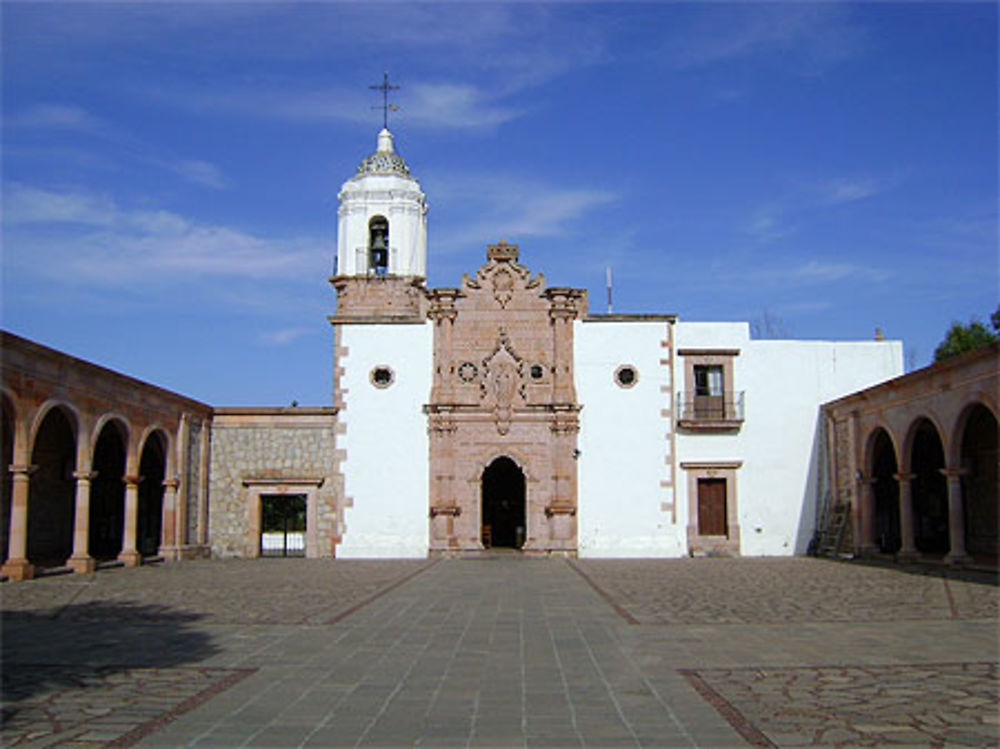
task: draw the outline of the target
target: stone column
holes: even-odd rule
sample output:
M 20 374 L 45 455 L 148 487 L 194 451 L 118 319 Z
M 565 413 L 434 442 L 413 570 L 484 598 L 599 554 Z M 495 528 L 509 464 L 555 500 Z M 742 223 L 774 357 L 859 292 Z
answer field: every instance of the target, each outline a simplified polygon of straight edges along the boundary
M 75 471 L 73 476 L 76 480 L 73 551 L 71 556 L 66 562 L 76 573 L 86 573 L 93 572 L 96 568 L 96 561 L 89 554 L 89 531 L 91 482 L 97 476 L 96 472 L 82 471 Z
M 964 472 L 960 469 L 941 469 L 941 473 L 946 477 L 948 490 L 949 526 L 950 548 L 949 552 L 944 559 L 946 563 L 954 565 L 965 565 L 972 562 L 972 558 L 967 552 L 965 546 L 965 525 L 964 506 L 961 483 L 961 477 Z
M 913 473 L 897 473 L 892 476 L 899 483 L 898 494 L 901 541 L 901 548 L 896 555 L 897 561 L 908 562 L 920 560 L 921 556 L 915 545 L 915 540 L 912 497 L 912 481 L 917 475 Z
M 165 489 L 162 510 L 160 554 L 167 560 L 172 560 L 176 558 L 177 543 L 176 536 L 176 509 L 178 489 L 180 482 L 176 479 L 170 479 L 163 482 Z
M 553 294 L 551 298 L 551 306 L 549 312 L 553 327 L 554 370 L 553 385 L 553 401 L 557 403 L 575 403 L 575 391 L 572 375 L 572 323 L 576 316 L 576 311 L 571 302 L 563 297 Z
M 28 508 L 30 488 L 30 476 L 38 466 L 13 464 L 9 466 L 12 476 L 11 510 L 7 559 L 2 568 L 2 573 L 12 580 L 26 580 L 33 578 L 34 568 L 28 560 L 26 554 Z
M 126 567 L 138 567 L 141 563 L 141 555 L 137 548 L 138 489 L 141 478 L 133 475 L 122 477 L 125 484 L 125 513 L 123 531 L 123 547 L 118 559 L 124 563 Z
M 860 540 L 858 551 L 861 556 L 868 556 L 876 554 L 878 550 L 874 537 L 874 506 L 875 502 L 874 487 L 877 480 L 873 478 L 858 478 L 863 490 L 859 491 L 860 506 L 859 510 Z

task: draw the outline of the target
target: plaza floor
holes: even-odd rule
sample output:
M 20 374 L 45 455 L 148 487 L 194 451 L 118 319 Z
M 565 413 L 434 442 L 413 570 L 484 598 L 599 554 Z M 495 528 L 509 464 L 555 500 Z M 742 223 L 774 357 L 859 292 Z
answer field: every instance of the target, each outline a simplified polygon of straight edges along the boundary
M 577 560 L 529 558 L 509 554 L 477 558 L 409 561 L 283 560 L 203 561 L 2 584 L 3 714 L 0 744 L 19 747 L 178 746 L 669 747 L 1000 746 L 1000 653 L 997 576 L 918 567 L 890 567 L 815 559 Z

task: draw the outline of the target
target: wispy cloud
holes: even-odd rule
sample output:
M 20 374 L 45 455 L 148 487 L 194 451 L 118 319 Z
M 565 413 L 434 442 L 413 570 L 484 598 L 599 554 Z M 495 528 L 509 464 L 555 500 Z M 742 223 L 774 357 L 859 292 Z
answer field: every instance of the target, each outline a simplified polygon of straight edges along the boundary
M 517 240 L 534 237 L 573 236 L 583 232 L 581 224 L 594 209 L 618 200 L 617 194 L 606 190 L 581 186 L 571 186 L 512 175 L 464 175 L 435 175 L 433 192 L 436 204 L 448 212 L 450 219 L 445 229 L 436 232 L 434 246 L 436 251 L 448 252 L 467 248 L 470 236 L 480 242 L 500 239 Z
M 261 333 L 260 340 L 267 345 L 281 346 L 289 344 L 315 331 L 311 329 L 302 327 L 291 327 Z
M 785 209 L 776 203 L 772 203 L 761 207 L 756 210 L 745 227 L 745 232 L 761 242 L 773 242 L 796 233 L 796 227 L 785 218 Z
M 866 33 L 851 20 L 849 9 L 834 4 L 749 3 L 733 5 L 699 5 L 699 11 L 688 24 L 681 24 L 669 36 L 660 54 L 677 68 L 695 67 L 768 54 L 780 54 L 795 57 L 797 64 L 794 69 L 804 73 L 815 73 L 855 56 L 865 47 Z
M 877 281 L 887 279 L 889 274 L 877 268 L 850 263 L 811 260 L 797 265 L 757 269 L 747 273 L 746 277 L 762 282 L 794 286 L 800 286 L 836 282 L 851 279 L 858 280 Z
M 230 186 L 230 182 L 224 175 L 218 166 L 204 161 L 194 160 L 188 160 L 172 164 L 164 161 L 164 166 L 186 180 L 190 182 L 214 189 L 224 189 Z
M 887 186 L 872 178 L 836 178 L 815 186 L 822 203 L 830 205 L 858 201 L 878 194 L 884 191 Z
M 302 277 L 323 268 L 332 252 L 325 242 L 311 238 L 278 239 L 258 236 L 230 227 L 199 223 L 169 211 L 125 209 L 110 197 L 85 191 L 53 191 L 14 183 L 5 192 L 5 259 L 32 273 L 66 275 L 100 284 L 117 284 L 139 278 L 172 279 L 206 277 L 237 277 L 263 279 Z
M 5 122 L 6 126 L 18 128 L 46 128 L 85 131 L 95 131 L 101 129 L 105 126 L 104 121 L 78 106 L 61 103 L 40 103 L 22 111 L 14 113 L 6 117 Z

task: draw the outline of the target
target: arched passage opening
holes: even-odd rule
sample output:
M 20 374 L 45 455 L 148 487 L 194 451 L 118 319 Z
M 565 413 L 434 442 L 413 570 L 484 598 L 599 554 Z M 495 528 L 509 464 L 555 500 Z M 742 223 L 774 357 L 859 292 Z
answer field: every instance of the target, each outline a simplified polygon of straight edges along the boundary
M 884 429 L 878 429 L 872 444 L 870 475 L 873 481 L 872 490 L 874 505 L 875 540 L 882 553 L 895 553 L 901 548 L 899 505 L 899 487 L 895 475 L 898 471 L 894 448 L 890 437 Z
M 482 526 L 484 542 L 496 547 L 521 548 L 524 542 L 526 526 L 525 520 L 526 486 L 524 473 L 514 461 L 506 457 L 498 457 L 484 470 L 482 478 Z
M 37 467 L 30 477 L 28 509 L 27 552 L 28 559 L 37 566 L 62 566 L 72 553 L 75 498 L 76 436 L 74 427 L 63 408 L 55 407 L 46 414 L 37 431 L 32 452 L 31 463 Z
M 109 421 L 101 430 L 95 446 L 92 468 L 95 475 L 91 483 L 90 495 L 89 554 L 97 560 L 115 559 L 123 547 L 124 509 L 125 486 L 124 481 L 126 459 L 125 437 L 121 427 L 117 422 Z
M 996 558 L 998 545 L 998 474 L 998 422 L 990 410 L 981 404 L 976 404 L 968 415 L 961 437 L 961 455 L 963 504 L 965 515 L 966 551 L 971 554 Z
M 914 431 L 910 454 L 910 464 L 913 475 L 912 496 L 915 531 L 915 545 L 921 553 L 946 553 L 949 549 L 948 508 L 947 481 L 941 470 L 945 468 L 943 446 L 937 430 L 929 419 L 921 419 Z
M 8 553 L 12 490 L 12 474 L 9 467 L 13 463 L 14 419 L 14 409 L 8 398 L 4 395 L 2 399 L 2 423 L 0 423 L 0 470 L 1 479 L 0 484 L 0 561 L 6 561 Z
M 141 479 L 138 489 L 137 535 L 137 551 L 144 556 L 152 556 L 157 555 L 161 544 L 162 522 L 162 511 L 166 470 L 166 445 L 163 436 L 158 432 L 153 432 L 144 445 L 140 460 L 140 475 Z

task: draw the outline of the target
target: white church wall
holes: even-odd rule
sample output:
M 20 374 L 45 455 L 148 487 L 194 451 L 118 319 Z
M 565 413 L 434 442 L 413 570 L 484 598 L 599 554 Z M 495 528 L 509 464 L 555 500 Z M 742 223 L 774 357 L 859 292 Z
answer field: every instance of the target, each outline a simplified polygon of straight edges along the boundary
M 746 323 L 677 323 L 677 349 L 738 349 L 740 353 L 732 358 L 734 390 L 744 392 L 744 421 L 738 430 L 719 432 L 680 429 L 677 434 L 678 508 L 686 523 L 696 524 L 697 520 L 688 516 L 695 505 L 681 463 L 742 463 L 735 472 L 741 554 L 749 556 L 804 553 L 813 531 L 822 454 L 818 431 L 819 406 L 825 402 L 899 374 L 902 370 L 902 347 L 900 342 L 850 342 L 750 340 Z M 677 357 L 678 390 L 683 389 L 683 357 Z
M 670 439 L 671 419 L 662 412 L 668 408 L 672 385 L 669 367 L 660 361 L 669 358 L 669 350 L 662 345 L 668 335 L 668 322 L 592 321 L 574 323 L 574 365 L 578 400 L 582 406 L 578 444 L 578 552 L 580 557 L 654 557 L 684 555 L 684 524 L 672 524 L 670 511 L 663 508 L 672 500 L 671 489 L 662 485 L 671 478 Z M 638 373 L 638 381 L 626 389 L 615 383 L 614 374 L 621 365 L 632 365 Z
M 433 328 L 429 325 L 346 325 L 341 328 L 341 347 L 348 351 L 337 362 L 344 369 L 340 379 L 345 405 L 339 416 L 346 429 L 338 444 L 346 452 L 343 465 L 346 503 L 342 540 L 335 553 L 342 558 L 403 557 L 426 557 L 428 548 L 428 451 L 427 420 L 421 406 L 428 402 L 431 385 Z M 388 387 L 375 387 L 370 378 L 375 367 L 389 367 L 394 379 Z

